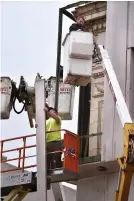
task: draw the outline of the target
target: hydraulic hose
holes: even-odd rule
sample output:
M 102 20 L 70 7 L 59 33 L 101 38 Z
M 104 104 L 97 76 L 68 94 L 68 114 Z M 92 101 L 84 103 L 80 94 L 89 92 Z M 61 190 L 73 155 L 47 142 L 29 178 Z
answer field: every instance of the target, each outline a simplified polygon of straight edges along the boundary
M 13 101 L 13 107 L 14 111 L 18 114 L 21 114 L 23 111 L 25 107 L 25 103 L 21 102 L 23 103 L 23 106 L 21 110 L 19 111 L 16 110 L 15 106 L 16 96 Z

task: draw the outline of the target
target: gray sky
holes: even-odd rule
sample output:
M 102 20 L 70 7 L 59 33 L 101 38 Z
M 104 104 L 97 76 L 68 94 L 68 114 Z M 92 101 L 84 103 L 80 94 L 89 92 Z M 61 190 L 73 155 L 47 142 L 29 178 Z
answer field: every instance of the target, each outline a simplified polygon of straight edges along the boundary
M 57 42 L 58 16 L 58 11 L 59 7 L 65 6 L 71 2 L 57 2 L 50 1 L 46 2 L 0 2 L 1 16 L 1 54 L 1 72 L 2 76 L 8 76 L 19 84 L 20 75 L 24 75 L 25 79 L 29 84 L 33 84 L 35 77 L 38 72 L 45 77 L 54 76 L 56 71 L 56 64 Z M 2 139 L 25 135 L 35 133 L 35 129 L 30 128 L 27 116 L 28 115 L 24 112 L 18 116 L 13 110 L 11 113 L 10 119 L 5 121 L 1 121 L 1 137 Z M 63 127 L 72 131 L 76 133 L 77 119 L 78 95 L 78 88 L 75 90 L 77 91 L 75 100 L 74 115 L 73 120 L 69 121 L 63 122 Z M 71 25 L 72 21 L 64 17 L 63 38 L 68 31 L 69 26 Z M 18 109 L 21 107 L 17 107 Z

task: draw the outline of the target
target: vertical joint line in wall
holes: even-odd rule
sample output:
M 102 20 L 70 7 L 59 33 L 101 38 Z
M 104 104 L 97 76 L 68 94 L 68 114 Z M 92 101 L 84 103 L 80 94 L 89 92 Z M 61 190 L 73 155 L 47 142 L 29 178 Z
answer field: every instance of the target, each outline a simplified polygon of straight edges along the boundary
M 125 100 L 126 102 L 127 94 L 127 73 L 128 75 L 127 70 L 127 56 L 128 42 L 128 34 L 129 20 L 129 1 L 127 1 L 127 18 L 126 31 L 126 70 L 125 83 Z
M 114 141 L 114 136 L 115 124 L 113 120 L 113 129 L 112 142 L 112 158 L 115 158 L 115 156 L 116 150 L 115 152 L 116 147 Z M 115 114 L 116 106 L 114 105 L 113 118 L 115 121 Z

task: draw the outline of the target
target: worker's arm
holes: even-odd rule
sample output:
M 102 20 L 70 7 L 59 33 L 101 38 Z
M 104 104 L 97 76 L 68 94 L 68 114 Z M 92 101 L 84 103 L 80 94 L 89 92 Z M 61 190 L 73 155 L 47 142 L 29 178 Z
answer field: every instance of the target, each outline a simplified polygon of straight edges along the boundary
M 50 117 L 53 117 L 51 118 L 55 119 L 56 123 L 59 123 L 57 124 L 61 123 L 61 119 L 57 114 L 52 111 L 54 110 L 49 110 L 49 108 L 47 107 L 45 107 L 45 111 L 49 113 Z
M 56 123 L 59 123 L 57 124 L 61 123 L 61 118 L 51 110 L 50 109 L 49 114 L 54 120 L 55 118 Z

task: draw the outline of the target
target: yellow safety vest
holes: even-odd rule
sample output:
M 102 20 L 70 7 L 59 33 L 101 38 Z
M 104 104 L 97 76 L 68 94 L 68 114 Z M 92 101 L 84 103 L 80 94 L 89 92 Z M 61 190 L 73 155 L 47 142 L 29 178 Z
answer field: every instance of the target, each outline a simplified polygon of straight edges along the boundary
M 60 130 L 61 128 L 61 121 L 59 123 L 56 122 L 55 119 L 54 119 L 50 117 L 47 121 L 46 119 L 46 132 L 51 131 L 56 131 L 58 132 L 54 132 L 46 133 L 46 142 L 58 141 L 61 140 L 61 132 L 57 130 Z M 61 120 L 61 117 L 60 119 Z

